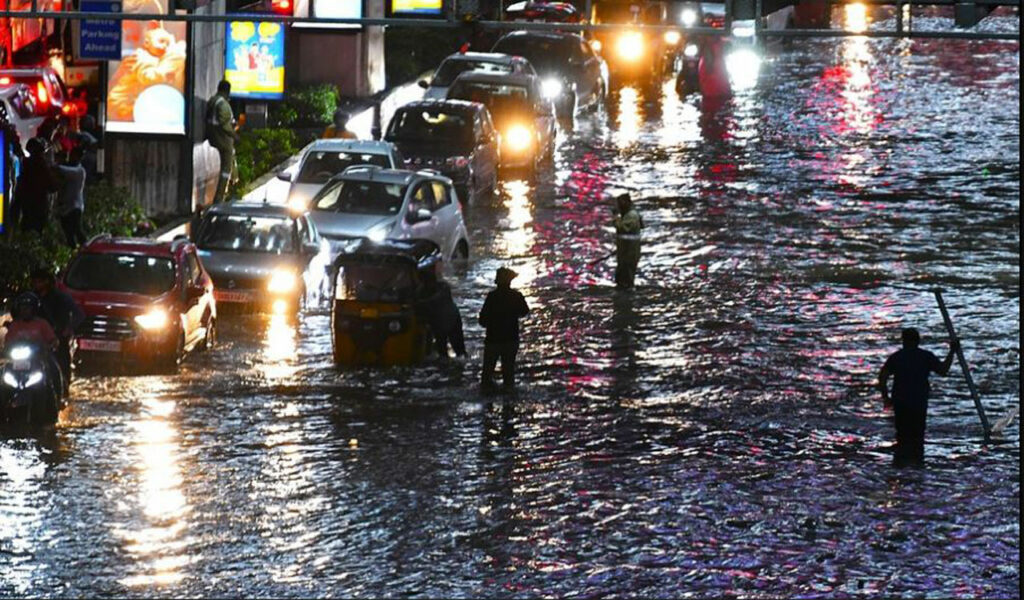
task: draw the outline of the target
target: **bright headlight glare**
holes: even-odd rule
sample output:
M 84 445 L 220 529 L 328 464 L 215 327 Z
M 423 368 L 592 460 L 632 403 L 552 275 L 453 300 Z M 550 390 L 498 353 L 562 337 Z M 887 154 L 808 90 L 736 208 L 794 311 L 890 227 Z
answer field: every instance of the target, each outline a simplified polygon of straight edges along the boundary
M 26 360 L 30 358 L 32 354 L 32 349 L 27 346 L 18 346 L 11 349 L 10 354 L 11 359 L 15 361 L 21 361 Z
M 732 28 L 732 32 L 733 36 L 738 37 L 752 37 L 755 33 L 755 29 L 753 25 L 743 24 L 734 24 Z
M 134 317 L 135 322 L 144 330 L 155 330 L 163 328 L 168 324 L 169 320 L 167 313 L 161 309 L 154 309 L 142 314 Z
M 594 39 L 590 41 L 590 45 L 593 51 L 596 52 L 600 52 L 602 47 L 602 45 L 601 41 L 597 39 Z
M 630 61 L 638 60 L 643 55 L 645 43 L 644 36 L 637 31 L 623 33 L 618 39 L 616 45 L 616 51 L 620 58 Z
M 513 125 L 506 131 L 505 140 L 508 148 L 517 151 L 521 151 L 527 149 L 530 145 L 532 141 L 532 133 L 530 129 L 522 125 Z
M 10 387 L 18 387 L 18 382 L 14 375 L 10 372 L 5 372 L 3 375 L 3 382 Z
M 670 45 L 674 45 L 678 44 L 681 40 L 681 34 L 677 31 L 668 31 L 664 33 L 664 39 L 666 43 Z
M 542 81 L 541 87 L 543 96 L 547 98 L 556 98 L 561 94 L 563 87 L 561 82 L 556 79 L 549 78 Z
M 682 24 L 686 27 L 691 27 L 697 23 L 698 15 L 695 9 L 690 8 L 686 8 L 681 11 L 680 16 L 680 20 Z
M 26 382 L 25 387 L 30 387 L 35 385 L 39 383 L 43 380 L 43 375 L 41 371 L 31 372 Z
M 696 44 L 687 44 L 684 49 L 684 55 L 689 58 L 693 58 L 697 56 L 699 49 Z
M 304 213 L 307 209 L 307 205 L 306 201 L 299 198 L 295 198 L 288 200 L 287 205 L 290 211 L 294 214 L 300 214 Z
M 292 291 L 296 287 L 297 279 L 294 273 L 288 270 L 278 269 L 273 272 L 267 284 L 267 291 L 274 293 L 284 293 Z
M 378 226 L 373 228 L 368 232 L 367 237 L 372 241 L 378 243 L 382 242 L 386 239 L 389 232 L 390 227 L 386 226 Z
M 754 88 L 757 83 L 761 62 L 760 56 L 750 48 L 742 48 L 727 54 L 725 61 L 726 67 L 733 89 L 738 91 Z

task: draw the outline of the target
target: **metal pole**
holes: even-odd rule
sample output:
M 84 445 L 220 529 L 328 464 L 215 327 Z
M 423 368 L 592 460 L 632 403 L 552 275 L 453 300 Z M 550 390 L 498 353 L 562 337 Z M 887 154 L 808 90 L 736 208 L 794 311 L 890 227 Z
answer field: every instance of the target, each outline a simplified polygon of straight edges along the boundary
M 763 12 L 762 0 L 755 0 L 754 29 L 755 43 L 759 48 L 763 46 L 763 41 L 761 36 L 763 28 L 762 18 L 763 19 L 762 11 Z
M 974 404 L 978 412 L 984 431 L 984 438 L 987 443 L 990 439 L 990 427 L 982 404 L 976 387 L 961 348 L 958 345 L 956 352 L 957 359 L 966 379 Z M 957 339 L 951 319 L 942 297 L 941 293 L 941 289 L 935 288 L 934 293 L 940 310 L 951 342 Z
M 896 31 L 902 34 L 903 28 L 903 4 L 902 0 L 898 0 L 896 7 Z

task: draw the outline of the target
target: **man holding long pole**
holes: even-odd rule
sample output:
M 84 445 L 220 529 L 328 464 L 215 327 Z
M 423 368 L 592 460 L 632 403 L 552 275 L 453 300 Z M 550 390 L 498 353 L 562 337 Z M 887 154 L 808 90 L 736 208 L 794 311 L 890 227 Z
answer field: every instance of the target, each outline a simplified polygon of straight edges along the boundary
M 920 348 L 920 334 L 915 328 L 902 329 L 902 349 L 890 355 L 880 372 L 878 386 L 886 407 L 892 407 L 894 414 L 897 443 L 894 456 L 894 465 L 919 464 L 924 460 L 924 440 L 929 390 L 929 375 L 933 372 L 945 377 L 949 370 L 960 341 L 951 338 L 949 352 L 944 361 L 940 361 L 934 353 Z M 888 388 L 889 377 L 895 377 L 891 395 Z

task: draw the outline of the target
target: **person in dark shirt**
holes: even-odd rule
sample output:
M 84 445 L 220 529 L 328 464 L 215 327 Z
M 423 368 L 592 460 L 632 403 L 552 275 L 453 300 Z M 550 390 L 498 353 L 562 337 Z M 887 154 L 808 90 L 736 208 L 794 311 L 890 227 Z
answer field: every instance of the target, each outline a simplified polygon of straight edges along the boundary
M 33 290 L 40 299 L 41 309 L 41 316 L 49 322 L 56 334 L 59 341 L 56 357 L 62 372 L 65 386 L 64 393 L 67 393 L 71 379 L 71 341 L 75 331 L 85 319 L 85 314 L 72 297 L 56 287 L 54 274 L 46 268 L 37 268 L 30 275 Z
M 515 384 L 516 357 L 519 346 L 519 320 L 529 314 L 529 308 L 522 294 L 511 288 L 511 282 L 518 275 L 510 269 L 501 266 L 496 273 L 496 289 L 489 292 L 479 315 L 479 322 L 486 330 L 482 378 L 482 386 L 491 389 L 494 385 L 494 370 L 499 358 L 501 363 L 503 386 L 507 389 L 513 388 Z
M 897 441 L 893 461 L 898 465 L 923 462 L 924 456 L 924 439 L 929 391 L 929 376 L 932 372 L 945 376 L 948 372 L 959 344 L 958 340 L 951 340 L 949 352 L 943 362 L 932 352 L 919 348 L 920 334 L 915 328 L 902 329 L 902 349 L 889 356 L 879 374 L 879 386 L 885 406 L 893 408 Z M 894 378 L 891 395 L 888 388 L 889 377 Z
M 450 344 L 457 357 L 462 358 L 466 356 L 462 319 L 458 308 L 453 298 L 451 288 L 446 282 L 442 281 L 432 272 L 428 272 L 425 276 L 425 287 L 424 294 L 425 298 L 420 307 L 424 319 L 429 324 L 439 358 L 448 359 L 448 345 Z

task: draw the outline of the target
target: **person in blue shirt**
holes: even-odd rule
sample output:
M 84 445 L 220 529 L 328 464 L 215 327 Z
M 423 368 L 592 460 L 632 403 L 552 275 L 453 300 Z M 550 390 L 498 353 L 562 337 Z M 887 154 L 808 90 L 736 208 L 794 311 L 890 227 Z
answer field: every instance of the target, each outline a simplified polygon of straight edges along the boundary
M 951 340 L 949 352 L 944 361 L 940 361 L 934 353 L 920 348 L 920 335 L 916 328 L 902 329 L 902 348 L 888 357 L 879 374 L 878 384 L 885 406 L 893 408 L 897 442 L 894 454 L 894 463 L 898 466 L 921 463 L 924 458 L 924 441 L 929 391 L 929 374 L 934 373 L 944 376 L 949 372 L 955 352 L 959 345 L 959 340 Z M 888 384 L 891 376 L 894 380 L 890 394 Z

